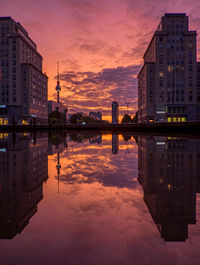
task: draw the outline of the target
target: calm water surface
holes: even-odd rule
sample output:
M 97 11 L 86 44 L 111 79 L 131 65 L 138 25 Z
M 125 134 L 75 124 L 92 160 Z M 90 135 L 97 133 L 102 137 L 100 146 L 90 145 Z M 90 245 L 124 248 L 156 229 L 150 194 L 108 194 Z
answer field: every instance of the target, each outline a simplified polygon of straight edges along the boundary
M 103 265 L 184 264 L 200 264 L 200 201 L 199 193 L 200 189 L 200 140 L 188 138 L 107 134 L 81 134 L 72 133 L 60 135 L 52 134 L 47 135 L 17 134 L 0 134 L 0 265 L 21 264 L 31 264 Z

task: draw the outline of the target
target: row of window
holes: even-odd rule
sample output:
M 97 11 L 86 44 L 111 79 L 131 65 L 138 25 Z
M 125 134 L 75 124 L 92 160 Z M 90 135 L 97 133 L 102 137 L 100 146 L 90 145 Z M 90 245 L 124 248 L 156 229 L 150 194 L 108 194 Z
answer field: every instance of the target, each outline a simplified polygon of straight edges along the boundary
M 2 94 L 1 92 L 2 96 L 7 95 L 8 97 L 9 93 L 9 90 L 4 91 L 6 90 L 2 90 Z M 16 95 L 16 91 L 17 93 L 16 89 L 13 89 L 12 94 L 15 95 Z
M 9 98 L 7 96 L 6 98 L 2 97 L 1 102 L 4 103 L 9 103 Z M 16 97 L 13 97 L 12 101 L 15 103 L 16 101 Z
M 8 32 L 9 28 L 9 24 L 7 23 L 1 23 L 1 27 L 0 28 L 3 32 L 3 30 L 7 30 Z

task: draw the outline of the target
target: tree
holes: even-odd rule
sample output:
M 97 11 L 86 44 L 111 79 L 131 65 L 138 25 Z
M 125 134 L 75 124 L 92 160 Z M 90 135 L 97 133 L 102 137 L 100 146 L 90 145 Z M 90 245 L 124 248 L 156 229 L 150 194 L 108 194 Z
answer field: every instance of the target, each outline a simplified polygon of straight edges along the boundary
M 121 123 L 132 123 L 132 120 L 130 115 L 126 114 L 125 113 L 122 119 Z
M 76 113 L 72 114 L 72 116 L 70 118 L 70 124 L 78 124 L 82 122 L 83 120 L 83 115 L 80 113 Z
M 132 120 L 133 123 L 138 123 L 138 110 Z
M 61 124 L 66 122 L 66 118 L 65 114 L 56 110 L 57 111 L 52 111 L 52 112 L 48 114 L 48 120 L 49 124 Z

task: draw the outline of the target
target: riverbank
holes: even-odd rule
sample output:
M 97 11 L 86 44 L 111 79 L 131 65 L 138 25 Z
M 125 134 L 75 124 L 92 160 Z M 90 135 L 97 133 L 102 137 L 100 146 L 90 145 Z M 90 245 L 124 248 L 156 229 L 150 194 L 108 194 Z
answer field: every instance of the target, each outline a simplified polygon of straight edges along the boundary
M 0 131 L 3 132 L 7 131 L 8 132 L 18 132 L 39 131 L 64 130 L 69 131 L 73 130 L 74 131 L 81 131 L 86 130 L 95 131 L 122 132 L 126 131 L 135 132 L 163 132 L 167 133 L 168 132 L 172 133 L 172 132 L 176 133 L 180 132 L 181 133 L 185 133 L 200 134 L 200 122 L 184 122 L 180 123 L 146 123 L 124 124 L 96 124 L 76 125 L 72 124 L 62 125 L 0 125 Z

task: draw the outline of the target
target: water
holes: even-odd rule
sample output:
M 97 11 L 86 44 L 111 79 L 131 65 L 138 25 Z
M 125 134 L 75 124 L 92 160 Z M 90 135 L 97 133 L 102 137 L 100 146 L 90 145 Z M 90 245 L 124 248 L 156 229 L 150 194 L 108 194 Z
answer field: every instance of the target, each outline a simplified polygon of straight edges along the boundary
M 199 264 L 200 230 L 200 199 L 199 195 L 200 187 L 200 140 L 191 138 L 185 138 L 153 136 L 105 134 L 78 134 L 74 133 L 60 135 L 52 134 L 35 135 L 29 134 L 0 134 L 0 251 L 0 265 L 21 264 L 65 264 L 69 265 L 84 264 L 91 265 L 162 264 Z

